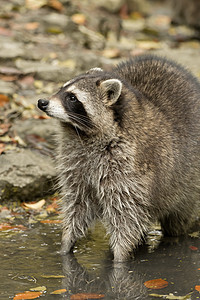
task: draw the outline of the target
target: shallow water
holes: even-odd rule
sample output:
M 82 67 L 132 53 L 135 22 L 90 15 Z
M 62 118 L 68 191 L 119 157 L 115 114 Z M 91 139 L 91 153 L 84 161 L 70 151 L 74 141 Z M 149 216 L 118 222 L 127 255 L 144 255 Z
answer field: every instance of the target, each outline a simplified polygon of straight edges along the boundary
M 45 286 L 46 290 L 40 298 L 49 299 L 70 299 L 71 295 L 79 293 L 92 293 L 105 295 L 103 299 L 159 299 L 148 295 L 153 293 L 165 295 L 172 293 L 178 296 L 184 296 L 192 291 L 191 299 L 200 299 L 200 293 L 195 290 L 195 286 L 200 284 L 200 237 L 193 238 L 191 237 L 162 239 L 160 231 L 154 231 L 149 235 L 147 244 L 139 248 L 134 257 L 136 258 L 127 263 L 113 265 L 112 258 L 108 245 L 108 241 L 105 237 L 103 228 L 99 225 L 95 227 L 97 228 L 85 238 L 77 243 L 73 254 L 62 257 L 58 254 L 60 247 L 61 231 L 59 225 L 51 224 L 36 224 L 26 231 L 16 233 L 0 235 L 0 259 L 1 263 L 0 276 L 0 300 L 12 299 L 18 293 L 26 291 L 39 286 Z M 144 282 L 150 280 L 160 278 L 165 279 L 169 283 L 167 287 L 159 290 L 153 290 L 145 287 Z M 49 293 L 60 289 L 66 289 L 66 292 L 59 295 L 52 295 Z M 43 275 L 63 275 L 66 277 L 60 278 L 44 278 Z

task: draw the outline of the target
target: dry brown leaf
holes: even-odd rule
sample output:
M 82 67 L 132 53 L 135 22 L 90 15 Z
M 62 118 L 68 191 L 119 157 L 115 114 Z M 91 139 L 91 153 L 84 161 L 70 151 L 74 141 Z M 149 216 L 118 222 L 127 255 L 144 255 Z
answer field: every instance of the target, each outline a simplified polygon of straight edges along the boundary
M 48 220 L 41 220 L 40 222 L 44 224 L 59 224 L 63 221 L 59 220 L 52 220 L 46 219 Z
M 9 102 L 9 97 L 3 94 L 0 94 L 0 107 L 4 106 L 5 104 Z
M 64 8 L 61 2 L 57 0 L 49 0 L 48 2 L 48 6 L 51 7 L 56 10 L 60 12 L 64 9 Z
M 167 281 L 160 278 L 159 279 L 155 279 L 144 282 L 144 284 L 147 288 L 152 289 L 160 289 L 164 288 L 168 286 L 168 282 Z
M 14 81 L 18 79 L 18 76 L 16 75 L 0 75 L 0 79 L 4 81 L 8 81 L 9 82 Z
M 8 223 L 3 223 L 1 224 L 0 225 L 0 231 L 4 231 L 9 230 L 17 231 L 26 230 L 27 228 L 22 225 L 12 225 Z
M 103 294 L 87 293 L 76 293 L 78 294 L 71 295 L 70 300 L 80 300 L 95 299 L 99 299 L 104 298 L 104 295 Z

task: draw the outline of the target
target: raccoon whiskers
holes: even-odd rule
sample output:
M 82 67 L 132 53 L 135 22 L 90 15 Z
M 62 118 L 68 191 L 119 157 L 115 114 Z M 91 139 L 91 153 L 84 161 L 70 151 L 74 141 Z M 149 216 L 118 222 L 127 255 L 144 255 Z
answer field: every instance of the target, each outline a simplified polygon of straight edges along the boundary
M 68 113 L 69 117 L 77 123 L 84 127 L 88 129 L 91 129 L 92 125 L 89 119 L 86 117 L 79 114 L 73 113 Z
M 79 139 L 80 139 L 80 141 L 83 147 L 84 147 L 84 145 L 78 130 L 77 126 L 74 126 Z

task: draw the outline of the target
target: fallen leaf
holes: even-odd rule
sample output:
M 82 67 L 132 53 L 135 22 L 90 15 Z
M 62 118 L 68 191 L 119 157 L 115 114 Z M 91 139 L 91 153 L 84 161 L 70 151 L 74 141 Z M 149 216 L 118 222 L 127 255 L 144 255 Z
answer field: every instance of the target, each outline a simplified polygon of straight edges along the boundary
M 14 81 L 18 79 L 18 76 L 16 75 L 0 75 L 0 79 L 4 81 L 8 81 L 9 82 Z
M 41 296 L 42 294 L 42 292 L 34 292 L 26 291 L 23 293 L 19 293 L 14 296 L 13 300 L 28 299 L 35 299 Z
M 58 224 L 62 222 L 61 220 L 52 220 L 46 219 L 48 220 L 41 220 L 40 222 L 44 224 Z
M 177 300 L 190 300 L 191 298 L 191 293 L 188 294 L 184 296 L 175 296 L 175 295 L 171 293 L 168 295 L 153 294 L 149 294 L 149 296 L 153 297 L 164 298 L 162 299 Z
M 1 124 L 0 125 L 0 136 L 3 135 L 8 132 L 8 131 L 11 126 L 11 124 L 9 123 L 3 123 Z
M 27 228 L 25 226 L 21 225 L 12 225 L 8 223 L 3 223 L 1 224 L 0 225 L 0 231 L 12 230 L 15 231 L 26 230 Z
M 159 279 L 155 279 L 144 282 L 144 284 L 147 288 L 154 289 L 160 289 L 164 288 L 168 286 L 168 282 L 167 281 L 160 278 Z
M 195 287 L 195 291 L 196 290 L 200 292 L 200 285 L 196 285 Z
M 84 25 L 86 22 L 86 18 L 84 14 L 76 13 L 78 14 L 73 14 L 71 18 L 74 23 L 80 25 Z
M 58 205 L 57 200 L 54 200 L 52 204 L 48 205 L 46 209 L 49 213 L 57 213 L 58 211 Z
M 61 294 L 66 292 L 68 290 L 64 289 L 58 289 L 60 290 L 56 290 L 50 293 L 51 294 Z
M 27 145 L 22 139 L 20 136 L 16 136 L 13 138 L 11 138 L 12 142 L 24 147 L 28 146 Z
M 60 279 L 58 278 L 63 278 L 66 276 L 62 275 L 41 275 L 42 278 L 50 279 L 51 278 Z
M 44 286 L 37 286 L 39 287 L 31 288 L 30 291 L 35 291 L 40 292 L 38 291 L 42 292 L 46 291 L 46 287 Z
M 5 104 L 9 102 L 9 100 L 8 96 L 4 95 L 5 94 L 0 94 L 0 107 L 4 106 Z
M 64 9 L 63 5 L 60 1 L 56 0 L 49 0 L 48 2 L 48 6 L 51 7 L 56 10 L 60 12 Z
M 193 251 L 197 251 L 199 249 L 197 247 L 193 246 L 189 246 L 189 248 Z
M 24 208 L 29 208 L 34 210 L 38 210 L 42 208 L 44 205 L 46 201 L 43 199 L 35 203 L 30 204 L 26 203 L 22 204 L 26 207 Z
M 78 294 L 71 295 L 70 300 L 80 300 L 95 299 L 100 299 L 105 297 L 105 295 L 101 294 L 85 293 L 76 293 Z
M 5 150 L 5 144 L 4 143 L 0 143 L 0 156 Z
M 197 238 L 200 237 L 200 231 L 196 231 L 198 232 L 194 232 L 190 234 L 188 235 L 193 238 Z

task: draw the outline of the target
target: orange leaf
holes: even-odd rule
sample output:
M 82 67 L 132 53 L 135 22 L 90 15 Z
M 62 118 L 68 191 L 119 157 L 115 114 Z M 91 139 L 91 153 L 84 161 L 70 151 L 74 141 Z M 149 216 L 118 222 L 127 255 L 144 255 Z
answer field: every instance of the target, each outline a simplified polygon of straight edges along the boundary
M 46 219 L 48 220 L 44 220 L 40 221 L 41 223 L 46 224 L 57 224 L 63 222 L 60 220 L 52 220 Z
M 8 101 L 9 103 L 9 98 L 5 95 L 4 94 L 0 94 L 0 106 L 4 106 Z
M 200 292 L 200 285 L 196 285 L 195 288 L 196 290 Z
M 198 248 L 194 246 L 189 246 L 189 248 L 193 251 L 199 250 L 198 249 Z
M 15 231 L 26 230 L 27 228 L 22 225 L 12 225 L 7 223 L 4 223 L 0 224 L 0 231 L 12 230 Z
M 42 292 L 34 292 L 26 291 L 23 293 L 19 293 L 14 296 L 13 300 L 28 299 L 35 299 L 39 297 L 41 294 L 42 296 Z
M 144 282 L 144 284 L 147 288 L 154 289 L 160 289 L 164 288 L 168 286 L 168 282 L 160 278 L 159 279 L 155 279 Z
M 97 299 L 104 298 L 104 295 L 102 294 L 97 294 L 83 293 L 79 293 L 77 294 L 71 295 L 70 300 L 82 300 L 93 299 Z
M 52 292 L 50 293 L 52 294 L 61 294 L 66 292 L 68 290 L 64 289 L 58 289 L 60 290 L 56 290 Z

